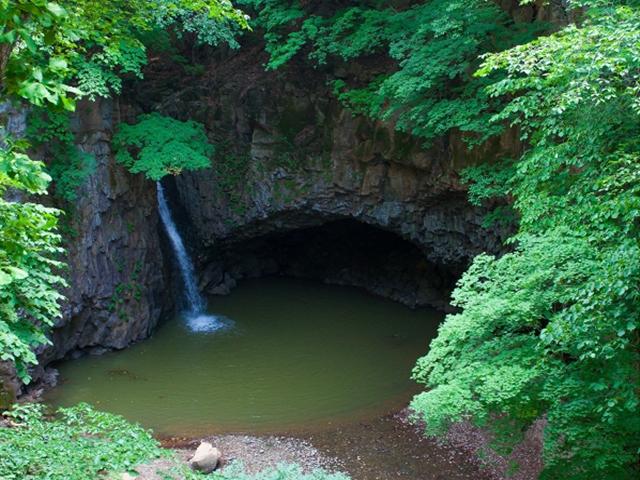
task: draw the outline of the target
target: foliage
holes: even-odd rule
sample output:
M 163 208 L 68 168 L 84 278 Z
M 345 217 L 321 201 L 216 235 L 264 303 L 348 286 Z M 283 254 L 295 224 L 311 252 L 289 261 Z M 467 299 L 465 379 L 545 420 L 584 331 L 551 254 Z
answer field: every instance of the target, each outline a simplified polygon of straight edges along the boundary
M 125 470 L 134 473 L 136 466 L 158 458 L 166 458 L 175 464 L 171 470 L 165 472 L 165 478 L 188 480 L 207 479 L 216 480 L 349 480 L 347 476 L 340 474 L 331 474 L 321 470 L 308 474 L 303 474 L 299 466 L 286 464 L 254 474 L 247 474 L 240 463 L 235 463 L 221 471 L 206 475 L 194 472 L 182 462 L 177 460 L 172 451 L 161 448 L 149 431 L 128 422 L 120 416 L 97 411 L 85 403 L 69 408 L 60 408 L 54 418 L 44 416 L 44 406 L 40 404 L 24 404 L 15 406 L 3 415 L 14 425 L 10 428 L 0 428 L 0 477 L 4 480 L 84 480 L 88 478 L 99 478 L 109 473 L 117 475 Z
M 85 404 L 59 409 L 56 419 L 49 420 L 43 415 L 45 406 L 38 404 L 19 405 L 5 415 L 18 425 L 12 428 L 0 428 L 0 478 L 8 480 L 48 479 L 53 480 L 84 480 L 88 478 L 98 478 L 107 471 L 115 472 L 131 470 L 136 465 L 161 455 L 162 451 L 149 432 L 136 425 L 132 425 L 121 417 L 97 411 Z
M 389 64 L 380 74 L 362 84 L 349 85 L 344 79 L 334 80 L 334 92 L 340 100 L 356 112 L 392 122 L 398 130 L 416 135 L 428 142 L 454 128 L 474 134 L 466 137 L 471 142 L 480 142 L 501 130 L 501 124 L 489 124 L 488 119 L 499 102 L 487 94 L 483 87 L 496 78 L 478 78 L 471 75 L 480 63 L 479 56 L 489 51 L 496 51 L 528 40 L 548 27 L 541 23 L 514 23 L 495 3 L 482 0 L 432 0 L 412 3 L 408 8 L 398 8 L 388 2 L 361 2 L 356 6 L 339 9 L 328 17 L 306 11 L 309 2 L 290 2 L 286 0 L 243 0 L 259 12 L 256 25 L 265 29 L 266 50 L 270 53 L 269 69 L 279 68 L 300 52 L 307 51 L 308 57 L 318 65 L 363 60 L 373 54 L 387 56 Z
M 173 26 L 177 37 L 180 38 L 186 33 L 194 34 L 197 44 L 202 44 L 216 46 L 227 44 L 230 48 L 235 49 L 239 48 L 240 46 L 236 38 L 241 28 L 245 23 L 244 17 L 240 22 L 237 18 L 232 19 L 212 17 L 206 12 L 200 12 L 187 8 L 173 8 L 163 5 L 162 7 L 155 10 L 156 20 L 155 24 L 156 31 L 166 31 Z
M 45 172 L 43 163 L 31 161 L 25 154 L 14 151 L 10 145 L 0 150 L 0 239 L 0 360 L 14 362 L 19 376 L 24 382 L 29 380 L 27 369 L 28 365 L 37 363 L 32 348 L 48 342 L 43 331 L 43 327 L 52 325 L 60 313 L 58 301 L 62 298 L 56 289 L 64 285 L 64 281 L 57 273 L 62 264 L 55 259 L 62 251 L 60 247 L 61 240 L 55 229 L 61 211 L 35 203 L 20 201 L 24 195 L 45 195 L 50 178 Z
M 183 122 L 155 113 L 140 116 L 137 123 L 133 125 L 121 124 L 113 139 L 117 161 L 123 164 L 133 173 L 144 173 L 146 177 L 156 181 L 168 174 L 176 175 L 185 170 L 194 170 L 210 167 L 210 158 L 214 151 L 214 147 L 208 141 L 203 124 L 193 121 Z
M 47 161 L 47 168 L 53 179 L 54 191 L 57 196 L 69 202 L 74 201 L 77 197 L 77 189 L 95 169 L 95 157 L 79 149 L 75 144 L 75 139 L 69 124 L 69 113 L 64 111 L 48 111 L 44 109 L 35 109 L 30 112 L 26 136 L 31 145 L 42 150 L 43 155 Z
M 79 92 L 64 81 L 69 72 L 69 64 L 64 55 L 59 55 L 57 45 L 71 43 L 71 36 L 64 38 L 64 27 L 68 14 L 61 5 L 43 0 L 21 1 L 1 0 L 0 5 L 0 23 L 3 27 L 0 36 L 0 93 L 3 97 L 14 96 L 25 99 L 30 103 L 37 105 L 48 103 L 70 109 L 74 107 L 70 95 Z
M 138 39 L 139 33 L 156 28 L 160 14 L 165 24 L 181 21 L 185 16 L 193 22 L 193 18 L 201 19 L 199 23 L 186 23 L 187 29 L 203 24 L 205 19 L 219 20 L 226 25 L 230 22 L 244 26 L 246 22 L 243 14 L 233 8 L 229 0 L 62 0 L 55 2 L 44 0 L 0 0 L 0 24 L 4 26 L 0 32 L 0 93 L 4 96 L 16 96 L 38 106 L 51 105 L 73 110 L 74 96 L 81 95 L 90 97 L 105 96 L 120 90 L 122 75 L 142 76 L 141 69 L 146 62 L 145 45 Z
M 506 413 L 511 423 L 501 423 L 497 432 L 501 440 L 546 415 L 543 478 L 637 478 L 640 443 L 639 389 L 640 241 L 640 10 L 636 1 L 623 6 L 593 1 L 581 25 L 569 25 L 561 31 L 507 51 L 488 56 L 478 75 L 502 71 L 507 76 L 489 86 L 488 94 L 509 99 L 492 121 L 517 125 L 529 147 L 521 158 L 492 167 L 478 167 L 466 173 L 472 181 L 471 198 L 477 202 L 499 195 L 512 197 L 520 219 L 518 232 L 510 241 L 513 251 L 498 258 L 486 255 L 477 257 L 454 292 L 454 303 L 463 311 L 448 317 L 427 355 L 418 361 L 413 376 L 429 388 L 411 403 L 419 418 L 425 420 L 431 433 L 441 432 L 453 421 L 469 418 L 479 424 Z
M 240 463 L 236 463 L 220 472 L 212 474 L 211 478 L 217 480 L 349 480 L 349 477 L 341 473 L 329 473 L 323 470 L 316 470 L 310 473 L 304 474 L 300 466 L 293 464 L 282 464 L 277 467 L 264 470 L 256 474 L 249 474 L 245 473 Z

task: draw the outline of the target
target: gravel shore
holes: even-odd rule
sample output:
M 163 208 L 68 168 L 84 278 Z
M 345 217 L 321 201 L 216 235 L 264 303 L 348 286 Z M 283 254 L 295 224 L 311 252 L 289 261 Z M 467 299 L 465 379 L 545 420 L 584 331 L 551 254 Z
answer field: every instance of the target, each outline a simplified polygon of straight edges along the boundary
M 367 421 L 342 424 L 321 430 L 277 435 L 221 434 L 197 438 L 174 437 L 161 439 L 163 447 L 175 450 L 179 462 L 186 462 L 202 440 L 209 442 L 222 452 L 222 467 L 234 461 L 242 461 L 247 472 L 254 473 L 284 463 L 297 463 L 307 472 L 321 468 L 332 472 L 339 471 L 349 474 L 353 480 L 500 480 L 506 478 L 510 463 L 518 463 L 522 467 L 508 477 L 517 480 L 536 480 L 541 470 L 541 424 L 537 424 L 525 436 L 524 440 L 509 457 L 478 455 L 491 440 L 487 433 L 464 423 L 454 425 L 445 441 L 423 437 L 423 428 L 407 421 L 407 410 Z M 139 480 L 164 480 L 175 463 L 163 459 L 138 468 Z

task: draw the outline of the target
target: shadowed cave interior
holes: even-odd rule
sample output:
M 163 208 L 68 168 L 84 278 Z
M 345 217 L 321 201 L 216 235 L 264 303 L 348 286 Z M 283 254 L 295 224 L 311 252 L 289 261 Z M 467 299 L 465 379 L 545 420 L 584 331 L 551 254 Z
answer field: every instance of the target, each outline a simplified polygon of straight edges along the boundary
M 352 219 L 332 219 L 319 225 L 277 230 L 252 236 L 248 233 L 242 241 L 218 241 L 215 246 L 205 251 L 198 252 L 201 290 L 209 295 L 226 294 L 243 278 L 255 278 L 269 276 L 284 276 L 317 280 L 325 283 L 360 287 L 371 293 L 400 302 L 411 307 L 426 306 L 447 309 L 450 293 L 459 275 L 459 266 L 438 265 L 427 260 L 427 255 L 420 248 L 396 234 Z

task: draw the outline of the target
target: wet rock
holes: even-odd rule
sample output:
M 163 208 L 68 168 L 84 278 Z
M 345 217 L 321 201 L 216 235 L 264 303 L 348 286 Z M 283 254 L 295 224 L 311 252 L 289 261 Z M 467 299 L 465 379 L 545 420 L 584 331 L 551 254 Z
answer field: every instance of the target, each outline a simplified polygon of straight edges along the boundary
M 449 270 L 450 276 L 457 278 L 478 253 L 499 251 L 505 231 L 483 229 L 482 225 L 486 210 L 468 204 L 465 185 L 459 181 L 459 169 L 490 158 L 497 158 L 519 148 L 518 138 L 509 132 L 491 144 L 470 151 L 457 133 L 438 139 L 427 149 L 420 140 L 395 131 L 391 125 L 354 115 L 340 104 L 329 91 L 324 78 L 315 71 L 305 71 L 303 65 L 291 66 L 287 71 L 266 72 L 258 59 L 248 52 L 233 57 L 233 61 L 212 59 L 202 83 L 196 79 L 159 103 L 151 98 L 154 88 L 152 80 L 137 92 L 137 101 L 148 102 L 145 108 L 158 110 L 182 119 L 193 119 L 203 122 L 221 147 L 212 169 L 186 172 L 175 178 L 173 202 L 184 211 L 184 232 L 188 230 L 198 272 L 204 272 L 199 285 L 210 294 L 224 294 L 234 287 L 228 276 L 236 280 L 270 274 L 289 274 L 295 269 L 282 266 L 275 258 L 245 251 L 241 267 L 235 262 L 240 254 L 223 259 L 224 251 L 233 250 L 235 244 L 312 227 L 319 227 L 335 220 L 347 219 L 395 234 L 421 250 L 423 259 L 432 267 Z M 399 290 L 405 282 L 384 283 L 382 278 L 365 278 L 363 271 L 342 273 L 332 270 L 331 275 L 315 277 L 323 281 L 364 287 L 377 294 L 400 300 L 409 305 L 445 306 L 452 284 L 444 286 L 439 275 L 430 285 L 426 276 L 405 295 Z M 370 258 L 374 262 L 390 264 L 391 258 Z
M 207 474 L 213 472 L 217 467 L 220 461 L 221 455 L 220 451 L 208 442 L 201 442 L 201 443 L 196 450 L 193 456 L 188 462 L 190 467 L 194 470 Z
M 86 353 L 100 354 L 110 350 L 123 348 L 149 336 L 159 319 L 162 310 L 170 296 L 164 295 L 165 279 L 165 266 L 158 226 L 155 189 L 155 184 L 140 175 L 132 175 L 114 159 L 110 141 L 115 124 L 119 121 L 114 115 L 114 103 L 108 99 L 96 102 L 80 101 L 71 125 L 80 149 L 93 155 L 96 162 L 95 169 L 78 189 L 78 197 L 73 206 L 62 205 L 67 211 L 68 231 L 76 232 L 65 237 L 68 267 L 66 274 L 69 288 L 64 292 L 67 300 L 63 305 L 63 316 L 51 334 L 52 345 L 40 349 L 38 353 L 40 364 L 44 365 L 69 355 Z M 34 382 L 39 382 L 42 372 L 35 371 Z

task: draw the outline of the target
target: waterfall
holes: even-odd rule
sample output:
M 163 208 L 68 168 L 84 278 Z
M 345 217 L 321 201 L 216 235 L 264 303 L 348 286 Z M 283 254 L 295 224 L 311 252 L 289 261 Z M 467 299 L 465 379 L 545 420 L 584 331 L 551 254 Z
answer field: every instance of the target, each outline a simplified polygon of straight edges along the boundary
M 186 295 L 189 306 L 189 314 L 196 315 L 202 313 L 204 309 L 204 302 L 200 295 L 197 287 L 193 264 L 187 253 L 182 240 L 171 215 L 161 183 L 157 181 L 157 196 L 160 216 L 166 232 L 170 240 L 179 265 L 179 269 L 182 277 Z
M 157 198 L 160 217 L 170 241 L 177 260 L 184 287 L 186 298 L 188 302 L 188 310 L 186 313 L 187 324 L 192 331 L 205 332 L 209 332 L 217 330 L 226 325 L 217 317 L 205 314 L 205 303 L 199 292 L 198 288 L 193 264 L 186 250 L 181 237 L 173 220 L 165 195 L 164 190 L 160 182 L 157 182 Z

